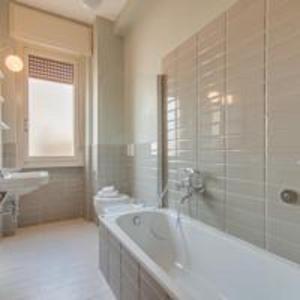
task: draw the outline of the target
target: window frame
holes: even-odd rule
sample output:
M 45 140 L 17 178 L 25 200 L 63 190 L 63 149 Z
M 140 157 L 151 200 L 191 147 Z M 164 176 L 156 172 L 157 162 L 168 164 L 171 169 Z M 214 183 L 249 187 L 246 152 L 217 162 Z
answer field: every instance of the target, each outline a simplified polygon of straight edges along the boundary
M 71 55 L 60 52 L 29 48 L 24 48 L 24 88 L 23 115 L 21 129 L 23 140 L 22 154 L 23 160 L 22 164 L 24 168 L 62 167 L 80 166 L 84 166 L 83 141 L 84 140 L 83 133 L 83 82 L 81 79 L 81 66 L 80 59 L 76 56 Z M 74 142 L 74 156 L 60 156 L 50 157 L 46 156 L 42 157 L 33 157 L 29 155 L 29 127 L 28 129 L 29 115 L 29 58 L 30 54 L 44 58 L 74 64 Z

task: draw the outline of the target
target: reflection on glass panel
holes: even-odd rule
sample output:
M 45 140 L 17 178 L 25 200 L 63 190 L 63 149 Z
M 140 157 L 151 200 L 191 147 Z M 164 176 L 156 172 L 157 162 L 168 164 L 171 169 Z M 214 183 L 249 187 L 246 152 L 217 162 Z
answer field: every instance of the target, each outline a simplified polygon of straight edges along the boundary
M 75 114 L 74 87 L 73 85 L 37 79 L 33 78 L 29 78 L 29 101 L 28 106 L 29 112 L 29 157 L 47 157 L 70 156 L 74 156 L 74 120 Z

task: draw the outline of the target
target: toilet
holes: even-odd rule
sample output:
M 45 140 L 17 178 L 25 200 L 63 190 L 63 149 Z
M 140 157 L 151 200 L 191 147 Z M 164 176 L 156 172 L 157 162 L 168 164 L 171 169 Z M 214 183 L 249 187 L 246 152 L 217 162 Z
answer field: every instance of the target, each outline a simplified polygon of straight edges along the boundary
M 118 196 L 114 197 L 107 197 L 101 196 L 97 194 L 97 195 L 94 196 L 94 205 L 96 214 L 102 216 L 109 214 L 113 213 L 112 212 L 117 210 L 125 205 L 127 206 L 131 203 L 130 199 L 131 200 L 129 196 L 125 194 L 119 194 Z

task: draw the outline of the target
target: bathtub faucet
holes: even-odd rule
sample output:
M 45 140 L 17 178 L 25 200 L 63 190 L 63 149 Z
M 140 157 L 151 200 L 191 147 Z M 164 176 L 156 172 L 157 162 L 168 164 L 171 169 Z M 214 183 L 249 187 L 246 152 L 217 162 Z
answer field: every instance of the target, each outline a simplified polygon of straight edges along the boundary
M 193 192 L 191 188 L 187 188 L 187 193 L 186 193 L 183 195 L 177 208 L 177 223 L 179 223 L 181 218 L 181 210 L 184 203 L 192 198 L 193 194 Z
M 157 200 L 158 204 L 158 208 L 163 208 L 167 207 L 166 198 L 168 191 L 168 185 L 167 185 L 164 187 L 162 192 L 158 194 Z
M 187 193 L 184 195 L 183 196 L 180 201 L 180 205 L 182 205 L 188 200 L 190 200 L 193 195 L 192 189 L 188 188 L 187 189 Z
M 177 218 L 178 222 L 180 220 L 181 212 L 181 208 L 184 203 L 189 200 L 191 200 L 194 193 L 198 193 L 203 194 L 205 191 L 205 187 L 202 173 L 197 170 L 191 168 L 188 168 L 184 169 L 184 174 L 186 174 L 186 177 L 182 179 L 180 183 L 178 184 L 177 185 L 177 189 L 180 190 L 184 188 L 186 192 L 182 197 L 178 206 L 177 213 Z

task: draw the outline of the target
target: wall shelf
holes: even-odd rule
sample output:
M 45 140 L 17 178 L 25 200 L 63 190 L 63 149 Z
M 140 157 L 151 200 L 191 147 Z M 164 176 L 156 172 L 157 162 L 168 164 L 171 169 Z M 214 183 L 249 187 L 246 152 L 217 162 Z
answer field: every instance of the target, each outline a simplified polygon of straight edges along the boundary
M 5 77 L 3 72 L 2 71 L 1 69 L 0 72 L 0 80 L 4 80 Z
M 9 130 L 10 128 L 6 123 L 1 120 L 1 108 L 0 111 L 0 130 Z M 1 83 L 0 86 L 0 105 L 4 103 L 5 102 L 5 98 L 1 95 Z M 4 79 L 4 75 L 2 71 L 0 69 L 0 80 L 3 80 Z
M 1 121 L 0 122 L 0 130 L 9 130 L 10 128 L 5 122 Z

